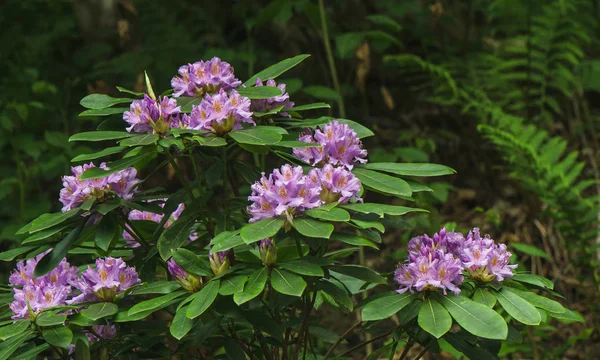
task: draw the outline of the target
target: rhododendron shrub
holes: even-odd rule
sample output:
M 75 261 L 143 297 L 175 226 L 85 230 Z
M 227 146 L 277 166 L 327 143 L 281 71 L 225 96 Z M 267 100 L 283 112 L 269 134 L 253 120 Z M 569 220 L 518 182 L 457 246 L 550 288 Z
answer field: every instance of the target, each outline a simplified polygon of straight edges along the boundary
M 71 172 L 62 178 L 63 188 L 57 196 L 62 206 L 61 212 L 44 214 L 20 229 L 21 244 L 0 254 L 2 261 L 17 261 L 8 287 L 2 287 L 4 311 L 0 313 L 0 359 L 37 357 L 87 359 L 132 358 L 207 358 L 254 359 L 343 358 L 363 349 L 363 342 L 344 354 L 338 347 L 353 332 L 370 335 L 384 345 L 376 353 L 391 356 L 397 348 L 404 348 L 402 359 L 416 343 L 425 351 L 439 351 L 441 345 L 452 346 L 470 358 L 496 357 L 501 341 L 528 325 L 544 324 L 552 318 L 577 320 L 576 314 L 543 295 L 552 289 L 552 281 L 521 271 L 505 246 L 475 228 L 467 234 L 443 229 L 434 235 L 415 236 L 407 245 L 407 260 L 382 273 L 357 263 L 351 255 L 365 247 L 379 249 L 386 224 L 394 224 L 401 217 L 424 211 L 411 205 L 415 192 L 432 190 L 418 182 L 425 177 L 453 174 L 449 167 L 434 164 L 372 163 L 362 140 L 375 134 L 355 121 L 320 116 L 319 112 L 330 107 L 323 103 L 296 105 L 279 76 L 309 57 L 302 55 L 279 62 L 242 83 L 231 65 L 217 58 L 181 66 L 171 81 L 172 89 L 156 94 L 147 75 L 145 95 L 122 89 L 120 98 L 93 93 L 81 101 L 86 116 L 108 116 L 115 128 L 74 134 L 69 141 L 101 142 L 106 148 L 74 157 Z M 347 318 L 362 320 L 341 335 L 323 327 L 316 313 L 324 303 Z M 385 246 L 403 247 L 396 238 Z M 371 204 L 371 198 L 388 199 Z

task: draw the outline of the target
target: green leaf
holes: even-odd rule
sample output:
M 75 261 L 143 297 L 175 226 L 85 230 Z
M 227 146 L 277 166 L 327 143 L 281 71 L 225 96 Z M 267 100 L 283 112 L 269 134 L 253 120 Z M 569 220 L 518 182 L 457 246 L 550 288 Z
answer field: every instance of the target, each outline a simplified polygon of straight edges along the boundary
M 219 294 L 225 296 L 232 295 L 243 291 L 245 283 L 248 281 L 248 275 L 237 275 L 235 276 L 231 276 L 221 280 L 221 286 L 220 284 Z
M 311 217 L 316 219 L 320 219 L 328 221 L 344 222 L 350 220 L 350 214 L 346 211 L 339 208 L 335 208 L 328 211 L 321 210 L 317 209 L 310 209 L 305 211 L 305 214 Z
M 126 147 L 119 146 L 113 147 L 106 148 L 98 152 L 89 154 L 82 154 L 77 156 L 72 159 L 71 158 L 71 162 L 79 162 L 92 160 L 119 153 L 120 153 L 127 148 Z
M 236 142 L 244 144 L 259 145 L 271 145 L 281 141 L 282 135 L 275 131 L 271 129 L 264 129 L 263 130 L 261 126 L 257 127 L 234 131 L 230 132 L 229 136 L 233 138 Z
M 275 290 L 280 293 L 288 295 L 297 297 L 301 296 L 307 284 L 302 277 L 292 273 L 277 268 L 273 268 L 271 274 L 271 284 Z
M 176 290 L 180 288 L 180 286 L 177 282 L 173 281 L 154 281 L 156 282 L 146 283 L 141 285 L 132 290 L 130 294 L 132 296 L 136 295 L 155 294 L 169 294 Z
M 59 226 L 51 228 L 37 232 L 23 240 L 20 245 L 24 245 L 29 243 L 34 242 L 48 238 L 60 232 L 68 227 L 68 226 L 64 225 L 66 226 Z
M 284 106 L 282 105 L 283 106 L 279 106 L 268 111 L 263 113 L 259 112 L 254 112 L 253 115 L 256 118 L 264 117 L 269 115 L 273 115 L 277 114 L 283 110 Z
M 361 229 L 371 229 L 373 228 L 383 233 L 385 232 L 385 227 L 380 222 L 370 221 L 364 221 L 356 219 L 354 219 L 350 221 Z
M 341 123 L 346 124 L 357 133 L 357 137 L 360 139 L 367 137 L 373 136 L 375 135 L 371 130 L 364 126 L 354 121 L 346 119 L 336 119 L 337 121 Z
M 143 313 L 145 314 L 151 312 L 161 309 L 163 305 L 170 302 L 170 301 L 180 297 L 187 293 L 184 291 L 177 291 L 172 293 L 155 298 L 149 300 L 143 301 L 135 305 L 128 310 L 127 315 L 132 316 Z
M 309 276 L 324 276 L 323 269 L 318 265 L 314 263 L 301 258 L 300 259 L 296 259 L 278 264 L 279 267 L 286 269 L 293 272 L 297 274 Z
M 409 184 L 404 180 L 370 170 L 360 169 L 358 168 L 353 170 L 354 175 L 361 181 L 362 185 L 377 192 L 404 197 L 409 197 L 413 194 Z
M 147 159 L 150 157 L 155 155 L 157 153 L 151 152 L 149 153 L 144 153 L 140 155 L 130 157 L 108 163 L 107 166 L 110 170 L 104 170 L 98 167 L 88 169 L 82 174 L 80 178 L 81 180 L 103 178 L 122 170 L 135 165 L 137 163 Z
M 368 282 L 378 284 L 386 284 L 387 280 L 379 274 L 373 270 L 369 268 L 359 265 L 338 265 L 334 266 L 331 266 L 330 269 L 336 272 Z
M 159 140 L 159 136 L 156 134 L 144 134 L 142 135 L 138 135 L 130 137 L 120 141 L 119 144 L 122 146 L 130 147 L 135 146 L 142 146 L 154 144 Z
M 349 204 L 341 205 L 341 207 L 345 209 L 367 214 L 372 213 L 376 214 L 383 218 L 385 214 L 386 215 L 395 216 L 399 216 L 404 215 L 410 212 L 426 212 L 428 211 L 423 209 L 417 208 L 412 208 L 403 206 L 389 205 L 385 204 L 363 203 L 356 203 L 354 204 Z
M 85 132 L 79 133 L 73 135 L 69 138 L 69 142 L 78 141 L 90 141 L 94 142 L 97 141 L 101 141 L 121 139 L 127 138 L 136 135 L 127 132 L 119 131 L 93 131 L 89 132 Z
M 129 110 L 129 108 L 106 108 L 102 109 L 92 109 L 86 110 L 78 114 L 79 117 L 87 117 L 106 116 L 125 113 L 124 112 Z
M 577 322 L 585 323 L 585 321 L 581 314 L 577 312 L 567 309 L 565 309 L 565 311 L 561 313 L 549 313 L 551 316 L 561 321 L 566 323 Z
M 43 327 L 58 325 L 63 325 L 67 318 L 67 317 L 68 316 L 64 315 L 55 314 L 51 312 L 45 312 L 36 317 L 35 321 L 36 325 Z
M 177 102 L 177 105 L 181 107 L 181 112 L 185 113 L 189 113 L 192 111 L 192 107 L 200 104 L 202 100 L 202 98 L 190 97 L 183 96 L 175 98 Z M 181 129 L 171 129 L 171 133 L 175 134 L 177 133 L 172 131 L 174 130 L 178 131 Z
M 250 276 L 244 288 L 243 292 L 239 292 L 234 294 L 234 301 L 238 306 L 242 304 L 251 300 L 261 294 L 265 286 L 267 279 L 267 267 L 261 267 L 253 272 Z
M 361 164 L 357 165 L 357 168 L 364 168 L 364 169 L 380 171 L 406 176 L 419 176 L 421 177 L 449 175 L 457 173 L 451 168 L 443 165 L 424 163 L 368 163 L 366 164 Z
M 105 302 L 103 303 L 99 303 L 91 305 L 81 311 L 81 314 L 86 317 L 95 321 L 102 318 L 112 316 L 118 312 L 118 307 L 115 303 Z
M 448 332 L 452 325 L 452 318 L 448 312 L 439 302 L 432 298 L 429 297 L 424 300 L 418 315 L 418 323 L 420 327 L 438 339 Z
M 544 309 L 551 313 L 562 313 L 567 310 L 558 302 L 554 300 L 541 296 L 530 291 L 524 291 L 512 288 L 508 289 L 522 298 L 526 300 L 531 304 L 538 308 Z
M 80 101 L 80 105 L 86 108 L 91 109 L 102 109 L 110 107 L 117 104 L 126 103 L 130 103 L 136 99 L 126 98 L 114 98 L 104 94 L 91 94 L 86 96 Z
M 152 99 L 156 100 L 157 98 L 155 94 L 148 75 L 146 71 L 144 71 L 145 82 L 148 94 Z
M 297 106 L 295 106 L 289 109 L 286 109 L 286 111 L 296 111 L 294 112 L 303 111 L 316 109 L 327 108 L 332 108 L 329 104 L 321 102 L 317 103 L 315 103 Z
M 320 145 L 315 143 L 308 143 L 295 140 L 283 140 L 273 145 L 274 146 L 288 148 L 297 148 L 316 147 L 320 147 Z
M 70 328 L 65 326 L 58 326 L 54 327 L 46 328 L 42 330 L 42 335 L 47 342 L 51 345 L 61 348 L 67 349 L 71 343 L 73 338 L 73 334 Z
M 553 289 L 554 285 L 551 280 L 545 278 L 537 275 L 531 274 L 515 274 L 512 278 L 512 280 L 537 286 L 543 288 Z
M 2 343 L 2 345 L 0 348 L 0 360 L 6 360 L 11 359 L 11 355 L 18 349 L 21 347 L 21 346 L 34 331 L 29 331 L 16 336 L 15 336 L 8 340 Z
M 118 235 L 119 228 L 116 222 L 110 217 L 103 217 L 98 226 L 96 232 L 94 240 L 96 244 L 100 249 L 104 251 L 108 251 L 111 243 Z
M 368 303 L 362 310 L 362 321 L 370 321 L 386 319 L 397 313 L 413 301 L 415 297 L 413 294 L 407 293 L 399 294 L 394 292 Z
M 322 290 L 324 294 L 328 295 L 343 312 L 346 313 L 353 311 L 354 305 L 351 297 L 348 290 L 341 287 L 341 283 L 337 281 L 334 284 L 332 280 L 321 279 L 321 280 L 317 282 L 317 286 Z M 335 284 L 340 284 L 339 286 Z
M 399 24 L 394 20 L 389 17 L 384 15 L 374 14 L 375 15 L 370 15 L 366 17 L 367 19 L 375 24 L 384 26 L 389 28 L 390 29 L 398 32 L 402 30 L 402 26 Z
M 377 245 L 370 241 L 362 237 L 356 235 L 340 233 L 332 233 L 331 239 L 343 242 L 344 243 L 357 246 L 368 246 L 373 248 L 378 249 Z
M 519 252 L 532 256 L 545 258 L 548 259 L 549 257 L 547 253 L 540 249 L 534 246 L 522 243 L 511 243 L 510 246 L 515 249 Z
M 31 321 L 27 320 L 16 320 L 14 324 L 8 325 L 0 328 L 0 340 L 5 341 L 8 339 L 18 335 L 26 331 L 31 325 Z
M 192 329 L 193 325 L 193 320 L 188 318 L 186 314 L 188 307 L 184 306 L 178 310 L 173 318 L 171 325 L 169 328 L 170 334 L 178 340 L 180 340 Z
M 256 84 L 256 80 L 259 78 L 264 82 L 269 79 L 274 79 L 285 72 L 294 67 L 311 55 L 302 54 L 304 55 L 299 55 L 292 58 L 289 58 L 279 62 L 261 71 L 253 76 L 244 83 L 244 85 L 249 86 L 253 86 Z
M 193 140 L 199 143 L 201 146 L 214 147 L 226 146 L 227 144 L 226 140 L 220 137 L 214 136 L 193 136 L 192 139 Z
M 170 226 L 163 231 L 160 236 L 157 243 L 157 248 L 162 259 L 166 261 L 172 256 L 173 251 L 183 245 L 189 238 L 190 231 L 196 220 L 196 213 L 190 213 L 181 217 Z
M 303 92 L 317 99 L 322 100 L 329 100 L 334 101 L 338 100 L 342 97 L 338 92 L 333 89 L 329 88 L 325 86 L 317 85 L 303 87 L 302 92 Z
M 126 93 L 137 96 L 142 96 L 143 98 L 144 93 L 142 92 L 138 92 L 131 90 L 125 88 L 120 86 L 116 86 L 116 87 L 119 92 Z
M 38 277 L 42 276 L 51 271 L 60 263 L 76 240 L 78 239 L 82 228 L 82 226 L 78 226 L 69 233 L 64 239 L 57 243 L 50 253 L 43 256 L 37 264 L 34 271 L 34 276 Z
M 27 252 L 33 249 L 39 247 L 37 246 L 23 246 L 25 247 L 20 247 L 5 251 L 0 253 L 0 261 L 10 261 L 14 260 L 14 258 Z
M 214 280 L 207 283 L 196 295 L 188 307 L 186 314 L 187 317 L 193 319 L 199 316 L 206 311 L 215 300 L 218 294 L 220 284 L 219 280 Z
M 91 358 L 89 346 L 88 342 L 84 341 L 82 338 L 78 338 L 75 342 L 75 360 L 90 360 Z
M 301 234 L 308 237 L 319 238 L 323 238 L 328 239 L 333 231 L 335 227 L 331 224 L 311 219 L 303 218 L 299 218 L 294 220 L 294 228 Z
M 19 354 L 19 355 L 11 359 L 14 360 L 25 360 L 38 359 L 37 355 L 38 355 L 50 348 L 50 346 L 48 343 L 44 343 L 31 349 Z M 75 360 L 79 360 L 77 357 Z
M 484 305 L 475 302 L 461 295 L 450 295 L 442 297 L 442 303 L 459 325 L 467 331 L 477 336 L 490 339 L 505 340 L 508 334 L 508 328 L 506 322 L 498 313 Z
M 241 237 L 245 243 L 250 244 L 263 239 L 273 237 L 281 228 L 284 225 L 285 221 L 284 219 L 276 218 L 268 218 L 243 226 L 240 233 Z
M 538 325 L 541 321 L 540 315 L 536 308 L 527 301 L 505 287 L 502 287 L 501 290 L 496 292 L 495 295 L 498 301 L 507 312 L 510 315 L 516 320 L 527 325 Z
M 208 264 L 204 263 L 199 256 L 198 256 L 191 251 L 183 248 L 179 248 L 173 252 L 173 258 L 178 265 L 188 272 L 196 275 L 205 276 L 212 276 L 213 274 L 210 270 L 209 266 L 207 267 Z
M 496 303 L 496 298 L 488 289 L 479 287 L 477 287 L 473 295 L 473 300 L 478 303 L 482 304 L 490 308 L 494 308 L 493 307 Z
M 235 89 L 240 95 L 248 98 L 252 100 L 261 99 L 266 99 L 282 95 L 281 90 L 276 87 L 270 86 L 252 86 L 254 87 L 240 88 Z
M 80 209 L 73 209 L 69 211 L 64 213 L 61 212 L 59 213 L 41 214 L 39 217 L 32 221 L 31 225 L 28 230 L 29 233 L 32 233 L 49 228 L 62 223 L 63 222 L 78 214 Z
M 213 254 L 217 252 L 228 250 L 235 247 L 240 245 L 245 244 L 240 235 L 239 236 L 240 230 L 236 231 L 228 231 L 222 232 L 215 236 L 211 241 L 211 246 L 210 253 Z

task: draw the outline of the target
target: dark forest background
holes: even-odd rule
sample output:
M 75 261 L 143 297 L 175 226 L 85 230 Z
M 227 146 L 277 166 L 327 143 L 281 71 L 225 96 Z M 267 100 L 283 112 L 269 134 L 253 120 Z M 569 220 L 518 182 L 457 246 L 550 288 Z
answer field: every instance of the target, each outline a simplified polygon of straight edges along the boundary
M 507 341 L 500 354 L 508 359 L 597 358 L 600 347 L 598 294 L 600 290 L 600 168 L 600 37 L 600 1 L 596 0 L 296 0 L 195 1 L 107 0 L 4 0 L 0 12 L 0 252 L 20 244 L 15 230 L 41 213 L 59 210 L 60 176 L 68 172 L 71 157 L 93 150 L 83 145 L 66 142 L 70 134 L 102 127 L 102 118 L 77 116 L 82 110 L 78 100 L 90 93 L 118 94 L 115 85 L 144 92 L 143 70 L 149 73 L 155 88 L 166 90 L 179 65 L 218 56 L 234 65 L 237 77 L 244 79 L 277 61 L 303 53 L 313 56 L 282 78 L 296 103 L 327 101 L 333 106 L 328 115 L 356 120 L 377 133 L 366 141 L 370 160 L 441 163 L 457 170 L 456 175 L 435 180 L 417 196 L 417 205 L 431 212 L 397 224 L 384 235 L 382 250 L 356 259 L 384 272 L 391 272 L 403 254 L 403 247 L 413 235 L 436 232 L 442 226 L 464 231 L 475 225 L 510 247 L 522 269 L 551 278 L 569 306 L 583 316 L 586 324 L 553 322 L 524 334 L 523 342 Z M 355 320 L 330 318 L 323 309 L 324 320 L 339 333 Z M 1 278 L 5 280 L 14 263 L 1 263 Z

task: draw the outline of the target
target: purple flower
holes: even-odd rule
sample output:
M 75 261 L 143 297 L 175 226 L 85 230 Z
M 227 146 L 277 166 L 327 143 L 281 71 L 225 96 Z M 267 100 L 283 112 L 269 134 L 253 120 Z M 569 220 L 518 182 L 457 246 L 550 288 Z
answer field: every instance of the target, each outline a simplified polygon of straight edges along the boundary
M 81 175 L 87 170 L 96 166 L 92 163 L 71 168 L 72 176 L 62 176 L 63 186 L 61 190 L 59 199 L 63 205 L 62 211 L 65 212 L 78 207 L 94 195 L 98 201 L 102 201 L 107 195 L 112 194 L 127 200 L 130 200 L 135 192 L 135 186 L 141 181 L 136 177 L 137 173 L 135 168 L 131 167 L 117 172 L 103 178 L 82 180 Z M 109 170 L 105 163 L 101 163 L 99 168 Z
M 420 255 L 408 263 L 400 265 L 395 272 L 394 279 L 400 286 L 398 293 L 421 291 L 434 291 L 438 289 L 442 290 L 445 295 L 448 289 L 456 294 L 460 293 L 458 286 L 462 283 L 463 279 L 462 273 L 463 269 L 462 263 L 451 254 L 443 254 L 439 251 L 434 257 L 433 253 L 428 256 Z
M 268 266 L 272 266 L 276 263 L 277 257 L 277 248 L 275 242 L 270 239 L 266 238 L 259 241 L 259 254 L 263 265 Z
M 176 100 L 168 97 L 159 97 L 156 101 L 147 95 L 144 95 L 144 98 L 140 100 L 135 100 L 131 103 L 129 111 L 124 112 L 123 119 L 130 125 L 127 129 L 128 132 L 143 133 L 157 133 L 162 134 L 166 132 L 172 127 L 179 127 L 179 117 L 181 109 L 177 104 Z
M 226 250 L 224 251 L 216 252 L 209 255 L 209 259 L 210 265 L 212 270 L 215 275 L 219 275 L 223 273 L 229 269 L 230 265 L 230 250 Z
M 335 167 L 327 163 L 322 169 L 313 169 L 309 172 L 308 177 L 312 182 L 319 183 L 321 187 L 320 198 L 323 202 L 328 203 L 338 201 L 342 204 L 349 202 L 350 200 L 361 201 L 363 200 L 357 195 L 361 187 L 361 183 L 359 179 L 355 177 L 352 173 L 345 168 L 341 167 Z
M 464 238 L 461 233 L 449 232 L 443 227 L 439 232 L 434 234 L 432 238 L 425 234 L 411 239 L 407 247 L 409 254 L 409 260 L 413 261 L 413 260 L 422 255 L 427 256 L 431 253 L 439 252 L 443 254 L 451 254 L 458 257 Z
M 211 95 L 209 94 L 205 96 L 200 105 L 193 107 L 190 115 L 184 115 L 182 121 L 188 124 L 189 129 L 214 131 L 217 135 L 222 135 L 232 130 L 237 130 L 242 128 L 241 123 L 243 122 L 255 125 L 255 123 L 252 119 L 252 113 L 250 110 L 250 99 L 241 96 L 237 91 L 233 90 L 228 94 L 222 88 L 218 93 Z
M 286 84 L 281 84 L 277 85 L 273 78 L 266 81 L 266 86 L 277 87 L 281 91 L 282 95 L 277 96 L 266 99 L 259 99 L 251 101 L 251 110 L 254 112 L 258 112 L 263 113 L 268 112 L 276 108 L 283 106 L 283 108 L 279 111 L 279 115 L 284 116 L 291 117 L 285 111 L 292 108 L 295 104 L 289 100 L 289 95 L 286 91 Z M 263 82 L 257 77 L 256 87 L 263 86 Z
M 167 262 L 167 267 L 169 272 L 174 279 L 185 289 L 191 292 L 195 292 L 199 291 L 202 286 L 202 277 L 189 273 L 182 268 L 176 263 L 174 259 L 172 259 Z
M 103 339 L 110 339 L 116 337 L 117 333 L 116 325 L 112 324 L 105 325 L 92 325 L 92 329 L 94 333 L 89 332 L 85 334 L 88 339 L 91 343 L 95 343 L 100 341 Z
M 478 228 L 475 228 L 468 234 L 466 239 L 462 245 L 460 257 L 463 262 L 465 267 L 471 275 L 474 280 L 482 282 L 488 282 L 493 280 L 502 281 L 513 276 L 512 270 L 518 265 L 509 265 L 511 254 L 507 249 L 505 244 L 496 244 L 492 238 L 488 235 L 481 237 Z
M 171 85 L 174 90 L 173 96 L 178 97 L 182 95 L 201 97 L 208 93 L 214 93 L 221 89 L 226 90 L 231 90 L 241 85 L 241 81 L 234 77 L 234 69 L 229 63 L 222 61 L 216 56 L 209 61 L 201 61 L 181 66 L 178 71 L 179 76 L 175 76 L 171 81 Z
M 286 164 L 279 169 L 275 169 L 271 175 L 267 178 L 263 173 L 260 181 L 251 186 L 252 192 L 248 199 L 253 202 L 247 209 L 251 216 L 250 223 L 266 218 L 277 216 L 284 214 L 289 217 L 293 215 L 296 211 L 302 211 L 322 205 L 322 201 L 319 197 L 321 190 L 321 185 L 312 181 L 308 177 L 303 175 L 303 170 L 301 166 L 293 167 L 292 165 Z
M 152 212 L 136 210 L 130 211 L 128 216 L 129 220 L 142 220 L 151 221 L 156 223 L 160 223 L 165 215 L 163 214 L 157 214 Z M 167 228 L 174 222 L 177 220 L 185 208 L 185 206 L 183 203 L 178 205 L 177 209 L 173 212 L 167 221 L 165 222 L 164 227 Z M 141 245 L 130 235 L 128 231 L 123 230 L 122 236 L 126 241 L 129 246 L 136 248 Z M 189 237 L 188 241 L 190 242 L 197 239 L 197 235 L 195 231 L 191 231 Z M 159 206 L 164 208 L 164 202 L 168 199 L 156 199 L 155 201 L 163 201 Z
M 71 286 L 64 284 L 49 284 L 43 281 L 30 282 L 24 285 L 22 289 L 13 288 L 14 294 L 14 300 L 9 306 L 13 313 L 12 319 L 28 318 L 33 319 L 40 310 L 56 306 L 65 305 L 68 297 L 71 292 Z
M 318 144 L 322 147 L 295 148 L 292 153 L 300 159 L 312 165 L 324 163 L 329 163 L 333 165 L 341 165 L 346 167 L 351 170 L 356 162 L 366 163 L 367 151 L 363 149 L 362 144 L 355 131 L 347 125 L 335 120 L 317 129 L 314 133 L 309 129 L 299 137 L 299 141 Z
M 111 302 L 119 292 L 120 293 L 140 282 L 138 275 L 134 267 L 130 267 L 120 258 L 107 257 L 104 259 L 97 259 L 95 270 L 88 265 L 88 269 L 83 272 L 81 278 L 77 279 L 73 282 L 73 286 L 80 290 L 81 294 L 73 298 L 69 303 L 75 303 L 98 300 Z

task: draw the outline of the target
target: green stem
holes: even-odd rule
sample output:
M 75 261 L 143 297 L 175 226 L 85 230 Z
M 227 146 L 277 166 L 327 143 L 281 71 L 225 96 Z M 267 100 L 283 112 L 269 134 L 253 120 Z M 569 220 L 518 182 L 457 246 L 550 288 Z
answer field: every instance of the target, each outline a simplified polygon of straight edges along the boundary
M 328 29 L 327 24 L 324 4 L 323 0 L 319 0 L 319 10 L 321 22 L 322 29 L 323 41 L 328 62 L 334 87 L 339 96 L 338 104 L 340 116 L 344 119 L 346 117 L 345 108 L 344 102 L 337 74 L 335 63 L 330 44 Z
M 222 156 L 223 176 L 223 183 L 224 203 L 223 201 L 224 209 L 223 213 L 224 219 L 224 229 L 227 229 L 227 225 L 229 214 L 227 205 L 228 196 L 228 192 L 227 190 L 229 185 L 229 181 L 228 156 L 227 147 L 224 147 Z
M 175 160 L 171 154 L 167 152 L 168 159 L 176 174 L 182 184 L 188 193 L 191 199 L 195 200 L 195 197 L 191 188 L 188 182 L 185 180 L 181 171 Z

